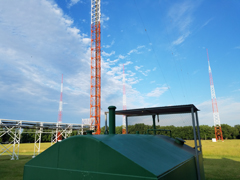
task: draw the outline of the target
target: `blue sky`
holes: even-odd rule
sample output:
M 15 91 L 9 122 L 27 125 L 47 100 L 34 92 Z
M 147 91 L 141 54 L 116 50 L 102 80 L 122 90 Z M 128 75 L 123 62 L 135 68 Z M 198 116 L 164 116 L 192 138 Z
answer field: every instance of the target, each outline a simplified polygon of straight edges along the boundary
M 101 0 L 102 48 L 102 126 L 104 119 L 104 113 L 109 105 L 116 105 L 118 110 L 122 109 L 122 64 L 125 64 L 127 108 L 136 108 L 188 104 L 193 104 L 200 110 L 199 114 L 200 124 L 213 125 L 212 111 L 206 48 L 208 48 L 209 56 L 218 104 L 221 123 L 226 123 L 230 125 L 240 124 L 240 35 L 240 1 L 206 0 L 199 1 L 135 0 Z M 64 81 L 63 98 L 63 110 L 62 121 L 70 123 L 81 123 L 82 118 L 89 118 L 90 66 L 90 0 L 41 0 L 37 1 L 25 0 L 20 1 L 14 0 L 0 0 L 0 118 L 39 121 L 57 122 L 58 116 L 58 110 L 60 95 L 61 74 L 63 74 Z M 121 125 L 121 118 L 119 118 L 116 125 Z

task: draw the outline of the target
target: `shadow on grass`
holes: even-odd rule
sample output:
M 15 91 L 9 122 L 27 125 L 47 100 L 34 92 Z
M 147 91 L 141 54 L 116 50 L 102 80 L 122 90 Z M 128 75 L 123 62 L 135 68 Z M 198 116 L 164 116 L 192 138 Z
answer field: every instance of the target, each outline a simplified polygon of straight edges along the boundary
M 21 155 L 19 156 L 19 160 L 10 160 L 11 158 L 10 156 L 4 155 L 5 156 L 0 156 L 0 179 L 3 180 L 22 180 L 23 178 L 23 171 L 25 163 L 32 159 L 32 155 Z
M 204 166 L 205 176 L 206 180 L 224 180 L 235 180 L 240 179 L 240 162 L 230 159 L 227 158 L 217 159 L 204 158 Z
M 225 158 L 220 159 L 204 158 L 204 168 L 206 180 L 217 180 L 219 179 L 224 180 L 222 179 L 229 180 L 235 180 L 240 179 L 240 161 L 236 161 L 231 159 Z M 18 160 L 9 160 L 12 158 L 9 156 L 0 156 L 0 179 L 3 180 L 22 180 L 23 178 L 23 171 L 25 163 L 32 159 L 32 155 L 20 155 Z M 240 160 L 239 157 L 238 160 Z

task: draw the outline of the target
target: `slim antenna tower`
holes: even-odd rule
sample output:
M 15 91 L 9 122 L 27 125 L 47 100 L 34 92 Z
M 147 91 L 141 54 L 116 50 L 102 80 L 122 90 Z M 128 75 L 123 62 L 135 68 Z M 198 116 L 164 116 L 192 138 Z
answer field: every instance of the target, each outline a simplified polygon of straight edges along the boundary
M 126 98 L 125 83 L 125 78 L 124 67 L 124 63 L 123 65 L 123 110 L 126 110 Z M 126 117 L 127 116 L 123 115 L 122 130 L 122 134 L 126 134 Z
M 62 123 L 62 99 L 63 85 L 63 73 L 62 75 L 61 88 L 60 100 L 59 105 L 59 112 L 58 119 L 58 123 Z
M 101 17 L 100 8 L 100 0 L 91 0 L 91 73 L 90 94 L 90 118 L 94 118 L 95 120 L 95 134 L 100 134 L 101 131 L 100 126 L 101 106 L 101 34 L 100 15 Z
M 63 75 L 62 73 L 61 87 L 61 92 L 60 96 L 59 109 L 58 119 L 58 123 L 62 123 L 62 99 L 63 85 Z M 62 139 L 61 133 L 59 131 L 57 134 L 57 139 L 56 137 L 57 141 L 61 141 Z
M 206 49 L 207 53 L 208 63 L 209 72 L 210 84 L 211 95 L 212 103 L 213 115 L 215 131 L 215 136 L 216 140 L 221 139 L 223 141 L 222 131 L 221 127 L 219 114 L 218 109 L 216 97 L 214 86 L 212 75 L 212 73 L 210 65 L 208 53 L 208 49 Z

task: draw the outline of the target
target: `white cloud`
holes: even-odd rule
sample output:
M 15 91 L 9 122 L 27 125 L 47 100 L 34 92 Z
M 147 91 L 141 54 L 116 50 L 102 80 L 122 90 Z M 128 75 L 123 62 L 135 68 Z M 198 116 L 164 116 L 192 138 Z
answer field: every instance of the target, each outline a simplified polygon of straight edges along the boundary
M 103 28 L 107 28 L 106 21 L 109 21 L 111 19 L 109 17 L 104 14 L 101 14 L 101 21 L 100 19 L 101 23 L 101 27 Z
M 139 49 L 146 47 L 143 45 L 139 46 L 136 48 Z
M 189 36 L 190 32 L 188 32 L 178 38 L 177 40 L 173 41 L 172 45 L 173 44 L 174 45 L 178 45 L 185 41 L 185 39 Z
M 127 54 L 130 55 L 133 53 L 141 54 L 142 53 L 137 50 L 140 49 L 141 49 L 145 47 L 144 45 L 141 45 L 139 46 L 135 49 L 130 50 Z
M 125 59 L 127 57 L 120 54 L 118 58 L 121 59 Z
M 206 26 L 208 23 L 209 25 L 209 21 L 210 22 L 214 19 L 212 18 L 208 19 L 201 27 L 202 28 Z
M 110 45 L 103 45 L 104 48 L 108 48 L 112 47 L 112 45 L 116 42 L 113 40 Z
M 233 126 L 237 124 L 240 124 L 240 110 L 239 112 L 240 102 L 232 98 L 218 98 L 217 101 L 218 105 L 218 109 L 220 118 L 220 123 L 223 124 L 227 124 Z M 200 124 L 204 124 L 212 126 L 214 125 L 213 117 L 212 104 L 211 100 L 209 100 L 195 106 L 200 110 L 199 115 L 199 122 Z
M 238 47 L 235 47 L 235 49 L 240 49 L 240 46 L 236 46 Z
M 167 91 L 168 88 L 166 87 L 158 87 L 156 88 L 145 96 L 152 97 L 160 97 L 163 93 Z
M 106 53 L 104 50 L 102 53 L 102 56 L 107 56 L 107 57 L 111 56 L 115 54 L 115 51 L 110 52 L 112 53 Z
M 150 69 L 143 71 L 144 70 L 139 70 L 144 66 L 134 66 L 135 70 L 139 72 L 145 76 L 147 76 L 149 72 L 151 72 L 151 70 L 148 70 Z
M 0 106 L 0 113 L 2 118 L 15 119 L 27 119 L 35 121 L 57 121 L 60 92 L 61 76 L 63 73 L 63 122 L 80 123 L 82 118 L 88 118 L 90 103 L 89 99 L 90 93 L 90 59 L 91 55 L 90 48 L 90 37 L 78 28 L 74 26 L 74 20 L 69 17 L 52 1 L 43 0 L 39 1 L 33 1 L 29 0 L 21 1 L 9 1 L 1 2 L 0 25 L 0 60 L 1 64 L 0 69 L 1 73 L 0 80 L 0 101 L 3 102 Z M 103 52 L 102 65 L 102 75 L 101 79 L 102 87 L 102 111 L 106 111 L 108 106 L 112 104 L 122 108 L 122 65 L 124 61 L 119 62 L 123 57 L 127 59 L 127 53 L 111 60 L 110 56 L 115 54 L 115 50 L 109 53 Z M 138 91 L 131 86 L 138 83 L 143 80 L 138 78 L 135 73 L 129 70 L 133 61 L 126 61 L 126 89 L 128 108 L 139 107 L 143 107 L 149 105 L 144 100 L 144 96 Z M 85 17 L 79 14 L 79 19 Z M 135 49 L 141 49 L 143 46 L 139 46 Z M 149 71 L 145 69 L 144 73 Z
M 133 62 L 132 61 L 128 61 L 125 63 L 123 64 L 126 65 L 133 64 Z
M 130 50 L 127 54 L 129 55 L 133 53 L 137 53 L 138 52 L 137 49 L 132 49 L 134 50 Z
M 178 2 L 173 5 L 170 9 L 168 13 L 168 17 L 170 17 L 172 22 L 171 24 L 171 28 L 175 31 L 178 30 L 180 34 L 183 34 L 171 43 L 173 44 L 171 45 L 178 45 L 182 43 L 190 34 L 190 26 L 193 21 L 193 19 L 192 15 L 195 8 L 198 4 L 199 3 L 193 3 L 190 1 L 186 1 L 180 3 Z
M 135 70 L 137 70 L 137 71 L 144 66 L 134 66 Z
M 78 2 L 82 3 L 82 1 L 80 0 L 70 0 L 70 2 L 68 6 L 69 8 L 78 3 Z
M 158 68 L 154 67 L 153 70 L 154 71 Z

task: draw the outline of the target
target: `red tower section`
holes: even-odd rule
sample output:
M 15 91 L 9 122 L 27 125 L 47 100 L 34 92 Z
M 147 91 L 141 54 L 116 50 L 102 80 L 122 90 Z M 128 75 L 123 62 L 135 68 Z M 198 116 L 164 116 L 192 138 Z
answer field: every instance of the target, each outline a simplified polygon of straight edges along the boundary
M 100 134 L 101 131 L 100 126 L 101 106 L 101 34 L 100 13 L 100 0 L 91 0 L 91 73 L 90 94 L 90 118 L 94 118 L 95 120 L 95 134 Z

